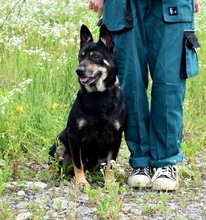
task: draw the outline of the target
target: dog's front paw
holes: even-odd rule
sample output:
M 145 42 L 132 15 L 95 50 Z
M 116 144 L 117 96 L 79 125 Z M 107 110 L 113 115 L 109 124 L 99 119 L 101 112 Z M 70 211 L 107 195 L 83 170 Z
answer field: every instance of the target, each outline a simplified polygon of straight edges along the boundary
M 74 163 L 74 167 L 75 179 L 76 183 L 80 184 L 81 185 L 89 185 L 89 184 L 86 179 L 83 166 L 80 167 L 80 169 L 75 166 L 75 165 Z
M 85 177 L 76 177 L 75 180 L 77 184 L 87 186 L 85 185 L 90 185 L 86 179 Z
M 115 175 L 113 170 L 111 169 L 107 169 L 105 173 L 105 182 L 112 180 L 114 180 L 115 179 Z

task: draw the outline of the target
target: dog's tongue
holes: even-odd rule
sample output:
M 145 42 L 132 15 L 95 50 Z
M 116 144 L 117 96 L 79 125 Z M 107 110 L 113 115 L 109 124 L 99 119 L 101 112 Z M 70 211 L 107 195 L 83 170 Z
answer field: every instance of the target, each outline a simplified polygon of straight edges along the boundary
M 80 82 L 85 83 L 90 79 L 88 78 L 80 78 Z

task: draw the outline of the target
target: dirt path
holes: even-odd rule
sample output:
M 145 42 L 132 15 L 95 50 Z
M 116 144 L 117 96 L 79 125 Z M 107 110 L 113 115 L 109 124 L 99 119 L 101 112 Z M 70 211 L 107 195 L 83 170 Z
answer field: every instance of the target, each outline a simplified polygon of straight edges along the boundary
M 159 220 L 163 219 L 188 220 L 206 220 L 206 183 L 205 166 L 203 161 L 199 168 L 200 180 L 191 175 L 199 172 L 191 172 L 191 166 L 184 164 L 180 170 L 181 177 L 179 190 L 172 192 L 156 192 L 149 190 L 131 189 L 125 184 L 119 188 L 119 192 L 115 192 L 115 187 L 110 191 L 105 191 L 105 195 L 98 192 L 98 187 L 94 185 L 95 189 L 89 193 L 97 193 L 89 198 L 84 190 L 79 189 L 72 183 L 65 181 L 58 186 L 50 186 L 50 183 L 34 182 L 32 181 L 19 183 L 15 182 L 9 183 L 0 199 L 0 220 L 9 219 L 21 220 L 54 219 L 59 219 L 97 220 L 102 219 L 135 220 L 146 219 Z M 128 175 L 129 167 L 124 170 L 121 166 L 121 171 Z M 124 191 L 120 192 L 123 187 Z M 119 187 L 118 183 L 116 186 Z

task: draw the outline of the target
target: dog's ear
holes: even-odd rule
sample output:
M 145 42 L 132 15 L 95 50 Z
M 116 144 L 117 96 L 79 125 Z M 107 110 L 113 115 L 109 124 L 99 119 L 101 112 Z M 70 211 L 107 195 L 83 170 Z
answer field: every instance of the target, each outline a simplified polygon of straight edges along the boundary
M 99 42 L 100 41 L 108 48 L 109 52 L 110 50 L 113 54 L 114 50 L 114 43 L 112 39 L 111 33 L 110 32 L 107 28 L 105 24 L 102 24 L 100 30 Z
M 80 46 L 83 46 L 81 45 L 88 42 L 92 42 L 93 40 L 91 33 L 87 27 L 88 26 L 82 25 L 81 28 L 80 33 L 80 37 L 81 41 L 80 42 Z

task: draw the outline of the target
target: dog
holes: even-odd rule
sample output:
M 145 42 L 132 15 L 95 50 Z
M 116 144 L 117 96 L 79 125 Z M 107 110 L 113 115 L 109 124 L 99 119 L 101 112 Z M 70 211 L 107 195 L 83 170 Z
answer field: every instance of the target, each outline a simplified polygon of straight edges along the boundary
M 100 27 L 99 40 L 94 42 L 90 30 L 84 25 L 81 26 L 80 35 L 80 49 L 78 57 L 79 63 L 76 69 L 76 72 L 80 86 L 76 99 L 74 102 L 69 115 L 66 127 L 58 136 L 58 140 L 50 149 L 50 155 L 55 157 L 55 154 L 62 159 L 62 163 L 67 166 L 72 164 L 76 182 L 83 184 L 89 184 L 86 179 L 85 174 L 85 170 L 93 171 L 98 169 L 102 163 L 106 162 L 105 178 L 109 179 L 111 168 L 111 160 L 116 160 L 121 143 L 126 117 L 126 108 L 123 99 L 123 95 L 119 85 L 117 76 L 118 72 L 115 60 L 114 45 L 111 34 L 104 24 Z

